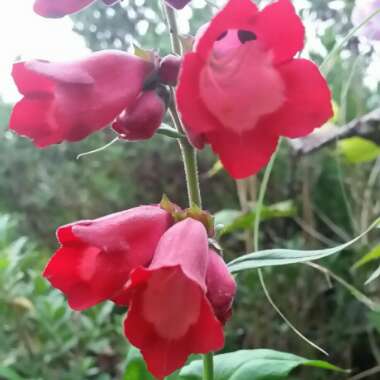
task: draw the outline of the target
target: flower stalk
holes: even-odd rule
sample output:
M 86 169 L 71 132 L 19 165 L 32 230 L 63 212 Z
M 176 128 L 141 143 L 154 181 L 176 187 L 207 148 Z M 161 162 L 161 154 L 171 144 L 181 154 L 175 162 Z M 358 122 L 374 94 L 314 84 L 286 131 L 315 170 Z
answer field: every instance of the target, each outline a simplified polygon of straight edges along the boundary
M 190 207 L 197 206 L 202 207 L 201 195 L 199 181 L 196 151 L 189 142 L 188 139 L 180 139 L 179 141 L 185 172 L 188 196 Z M 170 35 L 171 43 L 173 52 L 178 55 L 182 55 L 181 43 L 178 36 L 178 29 L 175 12 L 172 8 L 166 5 L 164 1 L 161 2 L 165 13 L 166 20 Z M 211 352 L 203 355 L 203 380 L 214 380 L 213 359 L 213 353 Z M 170 108 L 170 113 L 173 121 L 179 133 L 184 133 L 181 121 L 178 114 L 173 88 L 171 89 L 172 101 Z
M 190 207 L 196 206 L 201 207 L 202 205 L 198 174 L 197 159 L 196 152 L 187 139 L 181 139 L 179 141 L 186 178 L 187 189 Z M 181 43 L 178 36 L 178 28 L 175 13 L 175 11 L 163 1 L 162 4 L 170 36 L 173 53 L 180 55 L 182 54 Z M 179 117 L 176 105 L 174 89 L 171 89 L 171 94 L 172 102 L 170 106 L 170 113 L 174 124 L 179 133 L 184 134 L 184 132 L 181 121 Z

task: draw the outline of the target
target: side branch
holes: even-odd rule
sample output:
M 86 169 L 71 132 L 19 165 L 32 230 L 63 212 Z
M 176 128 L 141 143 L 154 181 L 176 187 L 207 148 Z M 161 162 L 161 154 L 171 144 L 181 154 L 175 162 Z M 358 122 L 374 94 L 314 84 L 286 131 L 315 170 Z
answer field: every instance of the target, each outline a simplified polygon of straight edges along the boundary
M 356 136 L 365 138 L 372 141 L 380 146 L 380 108 L 378 108 L 373 111 L 359 118 L 353 120 L 344 126 L 337 127 L 339 126 L 330 125 L 321 129 L 306 137 L 292 140 L 289 141 L 297 156 L 307 155 L 316 151 L 339 140 Z

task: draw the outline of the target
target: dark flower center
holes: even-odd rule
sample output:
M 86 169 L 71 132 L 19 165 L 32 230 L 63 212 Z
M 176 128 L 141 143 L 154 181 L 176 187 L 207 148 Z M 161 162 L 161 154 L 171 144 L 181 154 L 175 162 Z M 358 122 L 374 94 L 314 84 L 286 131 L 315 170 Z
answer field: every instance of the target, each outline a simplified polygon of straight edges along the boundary
M 246 42 L 256 40 L 257 38 L 256 34 L 253 32 L 245 30 L 239 30 L 238 33 L 238 37 L 241 43 L 243 44 Z
M 227 35 L 228 31 L 224 31 L 224 32 L 220 34 L 216 40 L 217 41 L 221 40 Z

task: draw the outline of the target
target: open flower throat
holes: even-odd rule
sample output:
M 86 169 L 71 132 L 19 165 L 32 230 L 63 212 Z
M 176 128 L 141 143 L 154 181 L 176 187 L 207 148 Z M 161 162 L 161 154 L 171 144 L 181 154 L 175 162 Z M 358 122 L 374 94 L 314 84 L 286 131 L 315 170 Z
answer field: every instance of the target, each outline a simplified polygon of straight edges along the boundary
M 320 127 L 332 116 L 331 95 L 325 80 L 314 63 L 309 60 L 296 58 L 296 54 L 302 50 L 304 45 L 304 27 L 290 0 L 280 0 L 273 2 L 261 10 L 250 0 L 230 0 L 222 10 L 205 26 L 199 31 L 193 51 L 185 54 L 176 94 L 178 107 L 188 136 L 196 147 L 201 148 L 207 143 L 219 157 L 225 169 L 236 179 L 244 178 L 256 173 L 267 164 L 275 149 L 281 136 L 292 138 L 306 136 L 316 128 Z
M 200 75 L 200 95 L 209 112 L 228 128 L 237 133 L 252 129 L 260 117 L 278 110 L 285 101 L 285 86 L 279 73 L 273 65 L 273 56 L 270 51 L 266 50 L 255 34 L 249 31 L 231 29 L 221 34 L 215 42 L 206 64 L 203 68 Z

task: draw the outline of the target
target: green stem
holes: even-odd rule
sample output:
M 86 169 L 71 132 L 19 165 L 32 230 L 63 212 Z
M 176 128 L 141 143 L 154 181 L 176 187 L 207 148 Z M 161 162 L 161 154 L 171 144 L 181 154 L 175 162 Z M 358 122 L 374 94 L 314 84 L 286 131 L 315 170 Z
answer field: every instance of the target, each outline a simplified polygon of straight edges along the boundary
M 196 152 L 187 139 L 180 139 L 179 143 L 182 155 L 183 162 L 185 170 L 188 195 L 190 207 L 197 205 L 197 206 L 202 207 L 198 173 Z M 178 30 L 175 11 L 171 8 L 162 0 L 161 2 L 170 34 L 172 49 L 175 54 L 180 55 L 182 54 L 181 44 L 178 35 Z M 174 123 L 179 133 L 183 133 L 184 130 L 177 110 L 173 88 L 171 88 L 172 102 L 170 109 L 170 113 Z M 208 353 L 203 356 L 204 370 L 204 380 L 213 380 L 213 353 Z
M 197 163 L 197 158 L 195 150 L 186 138 L 179 141 L 186 178 L 187 189 L 190 207 L 197 206 L 202 207 L 201 195 L 200 190 Z M 181 44 L 178 35 L 178 29 L 175 12 L 173 9 L 162 2 L 163 7 L 166 20 L 169 29 L 171 41 L 172 49 L 175 54 L 180 55 L 182 54 Z M 170 113 L 173 121 L 179 133 L 184 134 L 184 130 L 177 109 L 175 99 L 175 94 L 173 88 L 171 88 L 171 93 L 172 103 L 170 107 Z
M 270 161 L 267 166 L 265 170 L 263 178 L 260 186 L 258 198 L 256 205 L 256 209 L 254 223 L 254 251 L 259 251 L 259 230 L 260 226 L 261 214 L 263 206 L 264 199 L 266 192 L 269 180 L 273 167 L 274 162 L 281 143 L 281 139 L 276 150 L 273 154 Z
M 208 353 L 203 356 L 203 380 L 213 380 L 214 378 L 214 370 L 213 359 L 213 355 L 212 353 Z
M 167 6 L 162 0 L 162 5 L 167 25 L 169 29 L 169 31 L 171 42 L 172 49 L 175 54 L 180 55 L 182 54 L 181 42 L 178 36 L 178 27 L 175 13 L 174 9 L 169 6 Z

